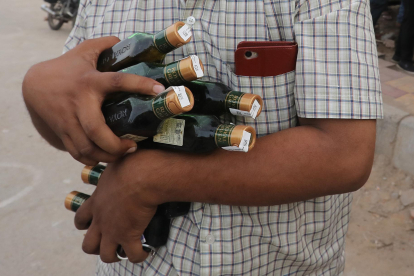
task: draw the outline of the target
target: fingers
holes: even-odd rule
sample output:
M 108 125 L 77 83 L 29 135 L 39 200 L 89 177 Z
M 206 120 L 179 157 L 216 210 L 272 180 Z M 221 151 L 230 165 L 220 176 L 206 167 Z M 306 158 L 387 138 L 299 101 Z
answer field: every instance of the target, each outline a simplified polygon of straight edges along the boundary
M 90 254 L 98 255 L 100 251 L 100 244 L 102 235 L 96 225 L 92 222 L 92 223 L 87 232 L 83 241 L 82 248 L 82 249 L 85 253 Z
M 95 165 L 98 163 L 97 161 L 87 158 L 81 155 L 79 151 L 75 146 L 71 138 L 67 135 L 63 135 L 62 134 L 61 139 L 66 149 L 71 155 L 74 159 L 86 165 L 94 166 Z
M 92 209 L 92 201 L 94 201 L 90 198 L 86 200 L 76 212 L 74 220 L 75 226 L 78 230 L 83 230 L 88 229 L 91 224 L 93 216 Z
M 136 238 L 131 240 L 130 240 L 126 243 L 122 244 L 122 247 L 129 261 L 133 263 L 138 263 L 142 262 L 148 257 L 149 253 L 144 251 L 142 247 L 142 244 L 140 238 Z
M 106 124 L 99 105 L 95 102 L 91 102 L 89 103 L 84 103 L 84 106 L 80 106 L 78 113 L 78 118 L 86 137 L 78 137 L 84 141 L 79 143 L 79 147 L 84 149 L 83 155 L 90 158 L 95 157 L 92 159 L 109 163 L 122 156 L 127 152 L 129 153 L 135 151 L 137 147 L 134 141 L 117 137 Z M 86 143 L 87 139 L 91 143 Z M 76 147 L 75 140 L 74 142 Z
M 104 236 L 101 241 L 100 248 L 100 257 L 103 262 L 108 263 L 118 262 L 119 260 L 116 254 L 116 252 L 118 245 L 117 243 L 112 241 L 108 239 Z
M 132 74 L 123 73 L 119 72 L 107 72 L 103 73 L 97 72 L 90 76 L 91 78 L 92 85 L 97 85 L 93 87 L 98 87 L 100 91 L 103 91 L 108 94 L 109 93 L 122 91 L 138 93 L 148 95 L 156 95 L 165 90 L 165 87 L 156 81 L 147 77 L 139 76 Z

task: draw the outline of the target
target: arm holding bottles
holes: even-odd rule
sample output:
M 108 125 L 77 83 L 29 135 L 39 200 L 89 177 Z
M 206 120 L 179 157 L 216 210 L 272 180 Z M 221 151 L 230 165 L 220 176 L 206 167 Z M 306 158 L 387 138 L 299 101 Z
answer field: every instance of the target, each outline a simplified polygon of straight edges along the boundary
M 164 90 L 164 86 L 151 79 L 130 74 L 118 73 L 101 73 L 96 70 L 96 63 L 101 52 L 119 42 L 117 37 L 104 37 L 85 41 L 70 51 L 57 58 L 34 65 L 25 76 L 22 89 L 25 102 L 37 130 L 51 145 L 62 150 L 66 150 L 77 160 L 88 165 L 93 165 L 100 161 L 105 162 L 112 162 L 126 153 L 136 149 L 135 142 L 115 136 L 105 123 L 101 110 L 102 102 L 108 93 L 119 91 L 136 92 L 144 94 L 155 95 Z
M 300 118 L 301 126 L 281 131 L 258 139 L 255 148 L 247 153 L 240 153 L 217 150 L 207 155 L 197 155 L 155 150 L 141 150 L 107 167 L 100 180 L 99 185 L 90 199 L 76 212 L 75 223 L 79 229 L 88 229 L 88 222 L 92 221 L 83 244 L 84 252 L 92 254 L 100 254 L 104 262 L 118 262 L 114 249 L 119 244 L 123 247 L 130 261 L 135 262 L 143 261 L 147 255 L 141 249 L 140 237 L 149 221 L 157 205 L 166 202 L 185 201 L 247 206 L 268 206 L 301 201 L 323 196 L 354 191 L 360 188 L 366 181 L 370 173 L 373 161 L 375 142 L 375 120 L 304 119 Z

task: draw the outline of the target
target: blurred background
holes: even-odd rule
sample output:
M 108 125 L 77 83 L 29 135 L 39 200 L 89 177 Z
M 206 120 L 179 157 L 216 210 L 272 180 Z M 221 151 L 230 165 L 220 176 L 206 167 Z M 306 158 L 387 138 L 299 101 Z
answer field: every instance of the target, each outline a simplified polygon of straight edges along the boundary
M 33 64 L 59 56 L 72 26 L 72 22 L 64 24 L 59 31 L 52 31 L 45 20 L 47 14 L 39 8 L 43 1 L 22 0 L 5 2 L 0 10 L 0 188 L 0 276 L 93 275 L 97 257 L 85 255 L 81 249 L 84 231 L 76 231 L 73 222 L 74 214 L 63 207 L 64 196 L 74 190 L 92 194 L 93 188 L 82 183 L 80 173 L 83 166 L 69 156 L 49 146 L 39 135 L 32 125 L 21 96 L 21 83 L 26 72 Z M 376 30 L 381 78 L 384 97 L 385 120 L 378 122 L 376 156 L 372 174 L 367 184 L 354 195 L 353 210 L 346 243 L 346 276 L 414 275 L 414 81 L 414 77 L 399 69 L 391 60 L 399 27 L 396 21 L 399 9 L 398 1 L 394 5 L 389 7 L 379 19 Z

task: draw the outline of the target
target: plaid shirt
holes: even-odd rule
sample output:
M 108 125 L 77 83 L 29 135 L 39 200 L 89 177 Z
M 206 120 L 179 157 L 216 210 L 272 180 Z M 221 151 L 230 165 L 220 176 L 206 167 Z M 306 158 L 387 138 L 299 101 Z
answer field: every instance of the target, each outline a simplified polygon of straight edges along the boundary
M 183 21 L 192 14 L 197 21 L 194 27 L 192 42 L 166 56 L 167 63 L 192 54 L 198 55 L 204 64 L 206 80 L 223 82 L 235 90 L 258 94 L 264 99 L 263 113 L 255 120 L 238 116 L 237 123 L 253 125 L 260 136 L 296 126 L 297 117 L 312 118 L 375 119 L 382 118 L 382 102 L 376 48 L 368 0 L 274 0 L 253 1 L 225 0 L 219 1 L 173 0 L 82 0 L 76 25 L 66 43 L 65 50 L 69 50 L 86 39 L 112 35 L 123 39 L 136 32 L 156 33 L 179 20 Z M 344 268 L 344 242 L 348 224 L 352 195 L 347 193 L 276 206 L 250 207 L 194 203 L 188 215 L 173 220 L 167 245 L 160 248 L 142 264 L 135 264 L 125 261 L 113 264 L 98 262 L 97 275 L 340 275 Z M 279 41 L 296 41 L 299 47 L 296 70 L 282 75 L 267 77 L 238 76 L 234 73 L 234 54 L 237 44 L 242 41 Z

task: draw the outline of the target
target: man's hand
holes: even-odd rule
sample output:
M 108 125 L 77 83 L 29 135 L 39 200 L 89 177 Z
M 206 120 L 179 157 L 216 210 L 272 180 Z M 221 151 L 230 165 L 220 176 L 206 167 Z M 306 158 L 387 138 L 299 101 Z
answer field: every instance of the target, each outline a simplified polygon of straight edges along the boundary
M 108 127 L 101 112 L 101 104 L 108 93 L 120 91 L 135 92 L 143 94 L 154 95 L 163 91 L 165 87 L 151 79 L 134 75 L 115 72 L 101 73 L 96 70 L 96 63 L 101 52 L 119 42 L 117 37 L 105 37 L 96 39 L 87 40 L 65 54 L 55 59 L 40 63 L 32 67 L 26 75 L 23 84 L 23 93 L 24 99 L 35 126 L 41 135 L 52 145 L 62 150 L 66 149 L 75 159 L 87 165 L 94 165 L 98 162 L 113 162 L 127 152 L 135 152 L 136 146 L 135 141 L 118 138 Z
M 119 261 L 116 255 L 116 251 L 119 245 L 124 249 L 126 255 L 131 262 L 136 263 L 144 261 L 149 254 L 142 249 L 141 236 L 155 213 L 158 204 L 157 199 L 149 194 L 146 187 L 139 182 L 139 173 L 132 174 L 131 171 L 139 172 L 141 170 L 135 166 L 136 162 L 131 162 L 131 158 L 150 161 L 154 165 L 153 158 L 157 156 L 157 151 L 142 150 L 119 161 L 109 164 L 100 178 L 99 183 L 96 189 L 89 199 L 77 210 L 75 218 L 75 224 L 77 228 L 81 230 L 88 229 L 82 247 L 83 251 L 89 254 L 99 254 L 103 262 L 110 263 Z M 148 175 L 152 172 L 143 172 L 143 175 Z M 159 166 L 151 166 L 154 168 Z

